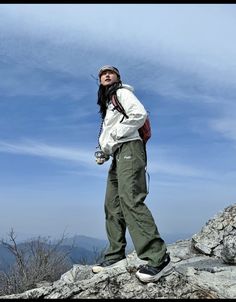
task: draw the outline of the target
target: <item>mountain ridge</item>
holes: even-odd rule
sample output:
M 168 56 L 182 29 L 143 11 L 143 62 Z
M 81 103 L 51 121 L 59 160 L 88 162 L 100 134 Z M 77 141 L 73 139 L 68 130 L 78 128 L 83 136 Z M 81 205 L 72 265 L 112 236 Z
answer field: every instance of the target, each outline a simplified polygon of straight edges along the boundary
M 61 251 L 68 253 L 71 261 L 71 265 L 78 263 L 79 264 L 87 262 L 87 264 L 94 264 L 98 257 L 105 249 L 108 245 L 108 241 L 105 239 L 101 239 L 80 234 L 76 234 L 71 237 L 65 238 L 62 242 L 60 248 Z M 8 270 L 15 261 L 15 259 L 11 252 L 2 244 L 0 244 L 0 270 Z M 182 240 L 187 238 L 191 236 L 190 234 L 182 234 L 163 234 L 163 237 L 167 244 L 170 244 L 178 240 Z M 36 238 L 25 239 L 18 242 L 19 247 L 24 248 L 24 244 L 26 244 L 30 241 L 37 240 L 38 237 L 34 237 Z M 134 249 L 134 247 L 130 237 L 127 235 L 127 253 Z

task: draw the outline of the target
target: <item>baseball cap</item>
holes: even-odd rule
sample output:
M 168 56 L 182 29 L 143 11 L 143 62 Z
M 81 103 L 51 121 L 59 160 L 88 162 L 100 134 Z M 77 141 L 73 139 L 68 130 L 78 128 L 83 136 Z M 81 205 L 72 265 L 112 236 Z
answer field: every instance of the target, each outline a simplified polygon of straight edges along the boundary
M 103 71 L 110 70 L 116 73 L 119 78 L 120 78 L 120 74 L 118 69 L 115 67 L 110 65 L 106 65 L 102 67 L 101 67 L 99 71 L 99 78 L 100 78 Z

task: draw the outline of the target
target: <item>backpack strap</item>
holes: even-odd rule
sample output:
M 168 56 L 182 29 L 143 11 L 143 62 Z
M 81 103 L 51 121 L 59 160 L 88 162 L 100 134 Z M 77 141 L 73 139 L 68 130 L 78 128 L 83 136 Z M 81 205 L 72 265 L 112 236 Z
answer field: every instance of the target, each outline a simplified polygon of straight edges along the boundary
M 122 122 L 125 116 L 128 120 L 129 116 L 126 113 L 124 108 L 121 103 L 120 103 L 116 94 L 116 93 L 112 95 L 111 100 L 112 103 L 114 107 L 112 110 L 114 110 L 112 111 L 116 110 L 122 114 L 123 114 L 123 117 L 121 121 L 119 122 Z

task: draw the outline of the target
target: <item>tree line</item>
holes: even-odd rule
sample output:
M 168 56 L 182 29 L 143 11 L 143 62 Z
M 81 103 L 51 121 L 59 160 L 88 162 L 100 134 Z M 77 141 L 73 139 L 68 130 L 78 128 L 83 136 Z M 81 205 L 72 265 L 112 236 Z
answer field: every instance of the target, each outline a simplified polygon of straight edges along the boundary
M 48 238 L 38 236 L 37 238 L 26 241 L 22 246 L 16 240 L 16 234 L 12 228 L 8 235 L 8 240 L 1 239 L 1 244 L 10 251 L 10 252 L 14 257 L 14 263 L 7 269 L 0 271 L 0 296 L 25 292 L 25 291 L 36 287 L 43 282 L 52 282 L 60 279 L 61 275 L 70 270 L 73 264 L 70 257 L 70 249 L 65 251 L 61 248 L 65 238 L 64 232 L 57 242 L 53 242 Z M 94 263 L 97 263 L 103 256 L 105 249 L 99 251 L 97 248 L 94 248 Z M 78 263 L 85 265 L 87 264 L 87 259 L 83 256 Z M 73 249 L 73 243 L 70 248 Z

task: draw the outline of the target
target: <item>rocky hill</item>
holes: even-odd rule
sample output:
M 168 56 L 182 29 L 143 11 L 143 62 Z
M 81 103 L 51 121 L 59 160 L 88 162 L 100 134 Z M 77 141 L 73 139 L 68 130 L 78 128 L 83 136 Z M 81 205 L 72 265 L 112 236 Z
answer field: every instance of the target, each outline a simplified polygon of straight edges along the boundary
M 120 261 L 120 266 L 113 268 L 107 268 L 103 271 L 95 275 L 92 273 L 90 265 L 74 265 L 72 269 L 61 276 L 60 280 L 51 283 L 38 284 L 38 287 L 20 294 L 4 296 L 0 298 L 15 299 L 63 299 L 67 298 L 76 299 L 116 299 L 120 298 L 125 299 L 153 299 L 163 298 L 194 299 L 236 298 L 236 203 L 226 208 L 207 222 L 198 233 L 188 240 L 181 240 L 177 241 L 173 244 L 168 245 L 168 248 L 174 268 L 174 272 L 166 277 L 162 277 L 158 282 L 145 284 L 139 281 L 135 276 L 138 267 L 145 262 L 138 259 L 135 251 L 129 254 L 125 260 Z

